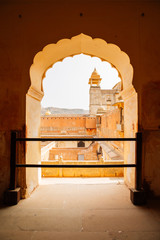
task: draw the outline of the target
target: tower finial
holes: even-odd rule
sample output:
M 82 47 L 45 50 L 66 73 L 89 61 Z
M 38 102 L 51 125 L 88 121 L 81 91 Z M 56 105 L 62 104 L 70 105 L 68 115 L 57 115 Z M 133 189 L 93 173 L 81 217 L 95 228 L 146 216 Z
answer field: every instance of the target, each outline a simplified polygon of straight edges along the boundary
M 95 67 L 94 70 L 95 71 L 93 71 L 91 76 L 89 80 L 89 84 L 92 86 L 92 85 L 96 86 L 99 86 L 102 79 L 101 79 L 99 74 L 97 72 Z

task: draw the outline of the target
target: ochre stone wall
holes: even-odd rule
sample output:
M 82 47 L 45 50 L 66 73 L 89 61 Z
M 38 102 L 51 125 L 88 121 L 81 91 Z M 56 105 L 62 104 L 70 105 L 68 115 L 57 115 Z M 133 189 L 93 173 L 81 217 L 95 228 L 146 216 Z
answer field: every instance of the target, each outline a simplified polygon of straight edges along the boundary
M 77 117 L 71 116 L 66 117 L 58 116 L 57 117 L 51 116 L 42 116 L 41 119 L 41 135 L 85 135 L 95 135 L 96 133 L 96 118 L 94 117 L 90 117 L 82 116 L 84 117 L 78 116 Z
M 101 120 L 101 124 L 97 131 L 97 132 L 100 137 L 123 138 L 124 136 L 124 132 L 123 130 L 121 131 L 117 129 L 117 124 L 120 124 L 120 115 L 121 113 L 119 108 L 112 110 L 107 113 L 103 115 L 102 114 Z M 123 153 L 124 147 L 124 146 L 123 142 L 114 141 L 114 144 L 117 145 L 117 148 L 118 146 Z M 121 125 L 123 129 L 123 122 Z
M 70 162 L 64 161 L 60 164 L 70 165 L 69 164 L 79 165 L 83 164 L 85 165 L 92 164 L 97 165 L 97 168 L 51 168 L 42 168 L 41 173 L 43 178 L 44 177 L 123 177 L 123 172 L 124 172 L 123 168 L 102 168 L 104 169 L 98 168 L 99 163 L 100 164 L 102 163 L 100 162 L 91 162 L 93 161 L 85 162 L 81 162 L 75 161 L 77 162 Z M 43 161 L 42 164 L 58 164 L 58 161 Z M 116 161 L 115 165 L 116 164 L 124 164 L 120 161 Z M 110 164 L 113 164 L 113 161 L 109 161 L 106 163 Z
M 55 146 L 50 150 L 49 150 L 47 155 L 43 155 L 43 158 L 41 162 L 43 164 L 68 164 L 79 165 L 83 164 L 86 165 L 91 164 L 95 165 L 104 164 L 123 164 L 123 160 L 105 160 L 100 156 L 102 155 L 97 156 L 97 152 L 99 149 L 99 144 L 95 142 L 96 143 L 91 143 L 88 145 L 89 141 L 84 143 L 88 146 L 86 147 L 78 147 L 77 149 L 77 143 L 75 147 L 75 142 L 69 142 L 70 144 L 68 145 L 73 145 L 74 147 L 70 147 L 66 146 L 62 148 L 63 147 L 56 147 L 56 143 Z M 63 168 L 65 169 L 59 168 L 42 168 L 42 169 L 41 173 L 42 177 L 122 177 L 124 176 L 124 172 L 123 168 L 109 168 L 103 169 L 96 167 L 98 168 L 92 168 L 88 169 L 88 168 L 84 169 L 78 168 Z M 78 160 L 78 155 L 84 155 L 84 160 Z M 58 142 L 58 145 L 66 145 L 65 142 Z M 43 149 L 42 147 L 42 151 L 43 153 Z
M 64 161 L 65 160 L 74 160 L 74 161 L 78 160 L 78 154 L 82 154 L 84 155 L 84 159 L 85 161 L 92 160 L 98 160 L 97 155 L 98 145 L 97 143 L 93 143 L 87 148 L 79 147 L 81 148 L 54 148 L 51 150 L 50 151 L 49 160 L 53 160 L 55 159 L 55 155 L 59 155 L 58 156 L 62 155 Z

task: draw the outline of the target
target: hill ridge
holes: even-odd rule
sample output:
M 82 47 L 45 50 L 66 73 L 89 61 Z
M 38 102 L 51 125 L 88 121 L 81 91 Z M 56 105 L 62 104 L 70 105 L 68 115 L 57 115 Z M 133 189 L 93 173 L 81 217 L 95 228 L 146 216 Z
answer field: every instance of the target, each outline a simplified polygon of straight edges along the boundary
M 61 115 L 68 114 L 89 114 L 89 110 L 79 109 L 81 108 L 74 108 L 70 109 L 66 108 L 50 107 L 42 107 L 41 110 L 41 115 L 46 115 L 44 114 L 48 111 L 50 111 L 52 115 L 55 114 L 63 114 Z

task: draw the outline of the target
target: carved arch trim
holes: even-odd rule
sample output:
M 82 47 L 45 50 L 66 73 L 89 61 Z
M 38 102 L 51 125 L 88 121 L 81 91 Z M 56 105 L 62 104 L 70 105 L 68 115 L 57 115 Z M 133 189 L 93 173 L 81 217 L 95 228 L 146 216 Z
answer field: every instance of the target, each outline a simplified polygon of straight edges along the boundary
M 50 44 L 44 47 L 41 51 L 36 54 L 34 58 L 33 63 L 30 68 L 31 86 L 27 94 L 31 94 L 31 90 L 35 89 L 36 92 L 39 92 L 39 96 L 43 97 L 43 91 L 42 84 L 43 78 L 47 69 L 51 67 L 55 63 L 62 60 L 67 57 L 76 55 L 81 53 L 92 56 L 97 57 L 104 61 L 107 61 L 113 65 L 117 69 L 121 76 L 123 88 L 124 90 L 132 85 L 133 73 L 133 68 L 130 62 L 129 56 L 124 52 L 116 45 L 109 43 L 102 39 L 98 38 L 94 39 L 87 35 L 83 34 L 78 35 L 69 39 L 63 39 L 59 41 L 55 44 Z

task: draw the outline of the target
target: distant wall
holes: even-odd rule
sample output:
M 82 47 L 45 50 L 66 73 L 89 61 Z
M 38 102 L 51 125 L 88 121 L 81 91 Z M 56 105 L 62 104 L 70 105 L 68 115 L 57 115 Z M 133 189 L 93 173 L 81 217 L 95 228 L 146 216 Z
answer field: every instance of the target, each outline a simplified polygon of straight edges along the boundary
M 97 130 L 98 135 L 102 137 L 120 138 L 122 137 L 123 139 L 124 135 L 123 126 L 123 120 L 120 124 L 121 116 L 120 118 L 121 113 L 119 108 L 112 110 L 108 112 L 102 116 L 101 117 L 101 124 L 99 124 L 99 128 Z M 116 141 L 112 143 L 116 146 L 123 152 L 124 145 L 123 142 L 119 142 Z M 123 119 L 123 116 L 122 117 Z
M 96 167 L 98 168 L 42 168 L 42 177 L 123 177 L 124 170 L 122 169 L 124 168 L 103 168 L 103 169 Z M 98 166 L 102 162 L 94 161 L 88 161 L 90 162 L 85 161 L 87 162 L 83 162 L 84 165 L 93 164 Z M 80 165 L 83 163 L 78 161 L 77 161 L 73 163 L 66 161 L 64 161 L 60 164 L 70 165 L 68 164 Z M 58 161 L 42 161 L 42 164 L 58 164 Z M 116 165 L 117 164 L 123 164 L 123 162 L 121 161 L 116 161 Z M 114 161 L 109 161 L 106 163 L 111 164 L 115 163 Z
M 88 165 L 95 164 L 93 165 L 106 164 L 123 164 L 123 160 L 114 160 L 104 161 L 103 158 L 99 158 L 97 154 L 97 150 L 99 149 L 99 144 L 97 143 L 93 143 L 87 147 L 71 148 L 57 148 L 53 147 L 52 149 L 47 152 L 47 158 L 42 160 L 41 164 L 54 164 L 52 165 L 59 164 L 64 164 L 66 165 L 70 164 L 77 165 L 82 165 L 80 164 Z M 41 173 L 42 177 L 123 177 L 124 173 L 124 172 L 123 168 L 100 168 L 96 167 L 98 168 L 85 168 L 87 169 L 81 168 L 42 168 Z M 78 155 L 84 155 L 84 160 L 78 160 Z
M 77 161 L 78 159 L 78 154 L 83 154 L 84 156 L 84 160 L 98 160 L 97 153 L 96 151 L 98 150 L 98 145 L 97 143 L 93 143 L 87 148 L 82 147 L 72 148 L 53 148 L 51 151 L 50 149 L 49 160 L 53 160 L 55 159 L 55 155 L 62 156 L 63 158 L 63 160 L 72 160 Z
M 85 135 L 95 135 L 96 133 L 96 118 L 94 117 L 89 117 L 81 116 L 75 117 L 71 116 L 63 117 L 59 116 L 59 117 L 48 116 L 45 116 L 41 117 L 41 135 Z

